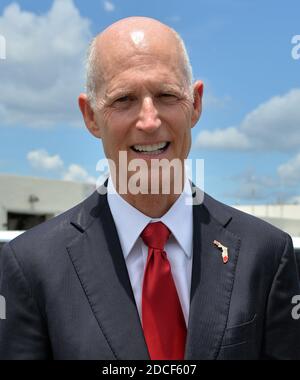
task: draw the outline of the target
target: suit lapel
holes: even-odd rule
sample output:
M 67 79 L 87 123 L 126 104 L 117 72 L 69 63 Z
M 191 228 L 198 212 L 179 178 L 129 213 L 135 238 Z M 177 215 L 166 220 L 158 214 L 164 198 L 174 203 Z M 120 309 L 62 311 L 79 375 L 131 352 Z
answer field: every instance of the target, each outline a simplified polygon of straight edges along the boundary
M 108 343 L 116 359 L 149 359 L 148 353 L 128 274 L 114 222 L 108 205 L 106 195 L 95 194 L 96 206 L 87 205 L 72 223 L 80 232 L 78 237 L 67 247 L 70 257 L 100 328 Z
M 107 201 L 106 195 L 95 193 L 89 200 L 84 202 L 84 206 L 72 222 L 78 231 L 76 237 L 67 248 L 73 264 L 100 328 L 106 339 L 116 359 L 149 359 L 148 353 L 126 266 L 114 222 Z M 193 235 L 193 262 L 189 321 L 185 359 L 215 359 L 219 351 L 226 326 L 240 242 L 239 238 L 225 228 L 232 216 L 218 203 L 206 195 L 204 203 L 193 207 L 194 228 Z M 221 253 L 212 243 L 216 239 L 229 248 L 229 260 L 227 264 L 223 263 Z
M 240 243 L 240 239 L 224 227 L 230 222 L 231 216 L 218 202 L 205 195 L 205 199 L 204 204 L 193 207 L 194 229 L 193 263 L 191 289 L 190 309 L 188 330 L 185 359 L 216 359 L 220 348 L 223 335 L 225 331 L 234 279 L 235 271 Z M 229 253 L 229 260 L 227 264 L 223 263 L 221 252 L 212 244 L 215 239 L 228 247 Z

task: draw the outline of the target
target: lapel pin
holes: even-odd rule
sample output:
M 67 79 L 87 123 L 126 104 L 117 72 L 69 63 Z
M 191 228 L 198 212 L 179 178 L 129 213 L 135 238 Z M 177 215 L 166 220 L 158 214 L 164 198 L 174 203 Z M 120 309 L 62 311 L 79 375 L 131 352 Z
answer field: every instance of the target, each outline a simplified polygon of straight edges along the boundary
M 213 243 L 218 249 L 222 251 L 222 255 L 223 263 L 226 264 L 228 262 L 229 258 L 228 252 L 228 248 L 220 243 L 219 241 L 215 240 L 214 239 Z

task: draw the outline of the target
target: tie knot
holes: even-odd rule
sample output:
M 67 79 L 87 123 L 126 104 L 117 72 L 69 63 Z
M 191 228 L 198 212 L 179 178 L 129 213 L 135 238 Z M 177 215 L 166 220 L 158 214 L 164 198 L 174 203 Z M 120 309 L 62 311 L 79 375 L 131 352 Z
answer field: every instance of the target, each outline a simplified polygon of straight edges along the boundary
M 153 223 L 149 223 L 142 232 L 141 236 L 145 244 L 149 247 L 157 249 L 164 250 L 164 247 L 170 235 L 170 231 L 167 227 L 166 225 L 161 222 L 157 222 Z

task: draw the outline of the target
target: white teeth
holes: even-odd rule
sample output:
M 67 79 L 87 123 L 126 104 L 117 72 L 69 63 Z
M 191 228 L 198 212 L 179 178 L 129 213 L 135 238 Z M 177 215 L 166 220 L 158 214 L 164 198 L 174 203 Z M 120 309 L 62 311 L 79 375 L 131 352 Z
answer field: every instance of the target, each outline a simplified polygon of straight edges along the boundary
M 133 148 L 138 151 L 143 152 L 153 152 L 158 150 L 163 149 L 166 147 L 167 143 L 168 142 L 164 142 L 162 143 L 150 145 L 134 145 Z

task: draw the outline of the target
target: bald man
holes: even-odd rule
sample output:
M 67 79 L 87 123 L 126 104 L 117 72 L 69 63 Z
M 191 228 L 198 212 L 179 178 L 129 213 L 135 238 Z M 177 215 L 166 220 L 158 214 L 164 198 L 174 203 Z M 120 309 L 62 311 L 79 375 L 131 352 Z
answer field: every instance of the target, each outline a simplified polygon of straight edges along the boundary
M 136 17 L 121 20 L 109 27 L 93 40 L 89 49 L 87 65 L 87 93 L 79 95 L 79 106 L 89 133 L 101 140 L 110 166 L 110 177 L 93 195 L 69 211 L 32 229 L 5 246 L 0 257 L 0 293 L 6 299 L 6 319 L 0 321 L 0 359 L 277 359 L 300 359 L 300 323 L 294 316 L 292 298 L 300 293 L 299 280 L 291 238 L 285 233 L 264 222 L 220 203 L 197 189 L 187 176 L 183 166 L 191 145 L 191 131 L 201 116 L 203 85 L 201 81 L 192 82 L 192 71 L 183 42 L 174 30 L 153 19 Z

